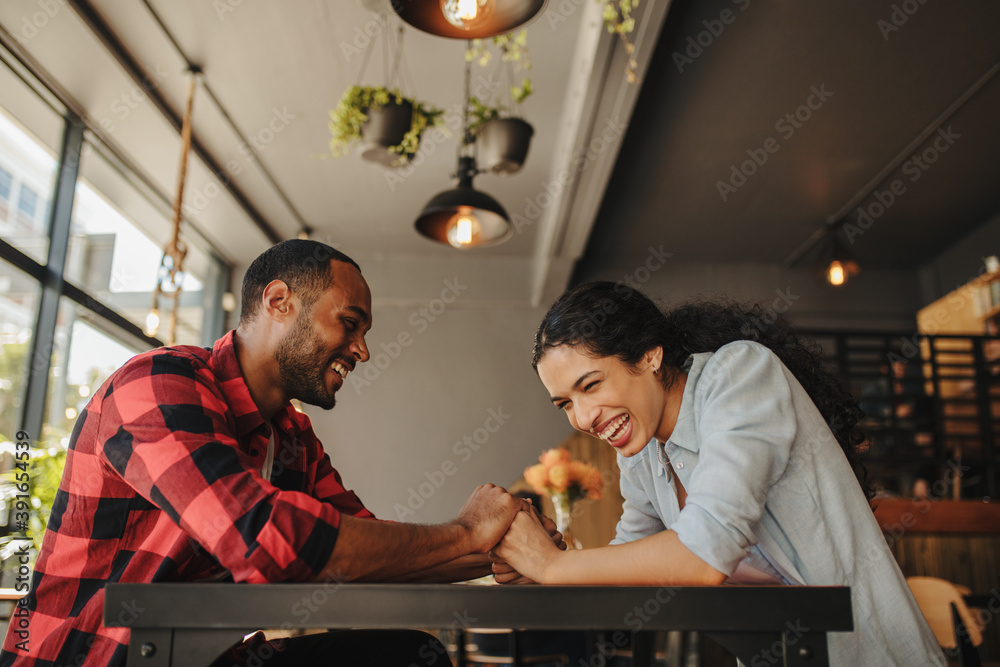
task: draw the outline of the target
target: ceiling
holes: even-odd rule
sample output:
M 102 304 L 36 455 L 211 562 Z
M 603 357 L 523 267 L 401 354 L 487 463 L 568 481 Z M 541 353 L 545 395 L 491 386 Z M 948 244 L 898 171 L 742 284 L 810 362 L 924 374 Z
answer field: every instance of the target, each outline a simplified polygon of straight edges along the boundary
M 483 303 L 545 303 L 564 288 L 578 264 L 589 271 L 645 255 L 650 244 L 662 244 L 679 259 L 786 264 L 807 262 L 818 230 L 878 204 L 872 191 L 900 193 L 874 223 L 851 236 L 863 266 L 914 269 L 1000 211 L 1000 75 L 1000 4 L 988 0 L 812 3 L 748 0 L 642 0 L 633 37 L 640 84 L 626 81 L 623 44 L 601 26 L 599 4 L 590 0 L 551 0 L 527 29 L 535 94 L 521 109 L 536 130 L 526 166 L 516 176 L 477 176 L 476 187 L 496 197 L 514 218 L 517 234 L 502 246 L 458 252 L 415 234 L 412 223 L 427 199 L 454 183 L 456 136 L 424 143 L 418 165 L 396 173 L 353 156 L 333 158 L 328 155 L 328 112 L 350 84 L 385 82 L 385 36 L 398 30 L 387 0 L 287 0 L 275 3 L 222 0 L 67 0 L 28 41 L 18 37 L 22 23 L 38 13 L 40 2 L 16 0 L 0 5 L 3 43 L 50 78 L 75 109 L 169 201 L 175 187 L 179 142 L 177 128 L 186 93 L 185 67 L 192 62 L 205 70 L 195 101 L 194 134 L 199 153 L 192 162 L 185 212 L 187 224 L 215 245 L 221 255 L 240 268 L 277 238 L 294 238 L 304 227 L 393 279 L 381 280 L 384 303 L 427 300 L 409 287 L 429 261 L 489 277 L 497 284 Z M 404 91 L 459 117 L 465 44 L 405 29 L 403 51 Z M 917 172 L 910 158 L 927 152 L 934 163 Z M 473 83 L 497 74 L 490 68 L 473 70 Z M 138 101 L 125 107 L 122 98 L 138 90 Z M 952 128 L 946 141 L 937 127 Z
M 686 260 L 726 262 L 806 263 L 810 256 L 805 245 L 822 225 L 848 221 L 852 247 L 864 267 L 895 269 L 917 269 L 957 239 L 1000 212 L 1000 78 L 1000 4 L 989 0 L 944 2 L 748 2 L 744 0 L 674 0 L 589 243 L 584 265 L 591 268 L 608 257 L 643 255 L 653 239 Z M 733 164 L 752 175 L 732 176 Z M 939 127 L 952 132 L 948 141 L 936 132 Z M 859 219 L 859 208 L 876 217 Z M 811 97 L 818 88 L 827 100 Z M 718 20 L 728 10 L 728 25 Z M 769 138 L 771 152 L 761 151 Z

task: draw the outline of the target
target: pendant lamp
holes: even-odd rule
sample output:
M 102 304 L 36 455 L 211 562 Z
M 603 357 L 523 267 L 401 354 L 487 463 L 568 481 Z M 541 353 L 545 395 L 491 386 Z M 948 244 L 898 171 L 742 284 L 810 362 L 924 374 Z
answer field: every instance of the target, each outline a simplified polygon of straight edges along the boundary
M 494 198 L 473 188 L 472 180 L 477 171 L 474 157 L 460 157 L 458 163 L 458 187 L 442 192 L 432 198 L 423 209 L 415 223 L 415 227 L 420 234 L 433 240 L 459 248 L 480 247 L 499 244 L 511 237 L 512 231 L 506 211 Z
M 822 271 L 824 281 L 833 286 L 841 286 L 860 272 L 860 267 L 853 254 L 840 237 L 839 229 L 835 226 L 830 228 L 827 240 L 827 246 L 821 258 L 820 270 Z
M 448 38 L 467 39 L 488 38 L 514 30 L 536 16 L 545 4 L 545 0 L 392 0 L 391 6 L 403 20 L 419 30 L 435 35 Z
M 425 206 L 414 224 L 419 234 L 428 238 L 461 249 L 494 245 L 504 242 L 513 234 L 507 213 L 497 201 L 487 194 L 474 189 L 472 179 L 479 172 L 474 155 L 467 154 L 475 149 L 475 143 L 469 131 L 469 107 L 471 63 L 466 61 L 465 69 L 462 126 L 462 140 L 458 150 L 457 187 L 437 194 Z

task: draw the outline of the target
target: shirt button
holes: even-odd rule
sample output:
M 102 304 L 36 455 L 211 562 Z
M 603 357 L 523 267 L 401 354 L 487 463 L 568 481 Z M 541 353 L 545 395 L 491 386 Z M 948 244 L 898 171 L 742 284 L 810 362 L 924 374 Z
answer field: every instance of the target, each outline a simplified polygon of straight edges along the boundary
M 668 448 L 671 452 L 675 450 L 677 446 L 673 443 L 668 443 Z
M 249 452 L 251 456 L 256 456 L 260 453 L 259 452 L 256 448 L 250 449 L 250 452 Z
M 682 462 L 678 462 L 674 464 L 677 469 L 683 469 L 684 467 L 684 463 Z

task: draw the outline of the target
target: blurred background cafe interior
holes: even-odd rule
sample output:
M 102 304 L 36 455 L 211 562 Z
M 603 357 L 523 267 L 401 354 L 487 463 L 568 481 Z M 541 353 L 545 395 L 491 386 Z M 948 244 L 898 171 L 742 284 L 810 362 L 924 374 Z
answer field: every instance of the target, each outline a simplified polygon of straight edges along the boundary
M 762 318 L 781 316 L 812 337 L 866 414 L 865 462 L 878 493 L 876 513 L 904 575 L 941 578 L 959 587 L 988 661 L 1000 659 L 1000 511 L 997 504 L 1000 428 L 1000 4 L 987 0 L 803 3 L 738 0 L 487 0 L 489 30 L 441 21 L 438 1 L 340 0 L 6 0 L 0 4 L 0 437 L 4 478 L 0 531 L 7 557 L 13 542 L 11 466 L 19 431 L 30 437 L 33 476 L 30 536 L 39 544 L 76 415 L 110 373 L 137 352 L 172 343 L 208 346 L 237 323 L 241 276 L 254 257 L 281 239 L 310 238 L 329 243 L 358 260 L 373 292 L 372 359 L 349 377 L 330 413 L 303 406 L 346 482 L 380 518 L 430 523 L 451 519 L 477 483 L 490 482 L 528 489 L 522 474 L 547 450 L 562 446 L 602 472 L 603 498 L 579 501 L 573 517 L 573 534 L 586 547 L 608 542 L 620 508 L 613 451 L 571 429 L 529 367 L 533 333 L 547 307 L 567 287 L 595 279 L 628 281 L 666 304 L 708 294 L 759 302 Z M 15 567 L 8 558 L 0 585 L 11 590 Z

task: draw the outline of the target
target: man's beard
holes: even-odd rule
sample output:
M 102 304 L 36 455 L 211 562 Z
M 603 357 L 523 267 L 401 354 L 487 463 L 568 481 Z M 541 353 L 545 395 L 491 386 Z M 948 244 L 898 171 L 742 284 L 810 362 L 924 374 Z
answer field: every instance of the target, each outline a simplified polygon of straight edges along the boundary
M 327 389 L 325 377 L 331 363 L 330 359 L 325 359 L 316 337 L 310 335 L 307 313 L 302 312 L 299 317 L 294 329 L 281 340 L 275 354 L 282 380 L 291 397 L 296 398 L 305 403 L 329 410 L 335 406 L 336 400 L 335 394 Z

